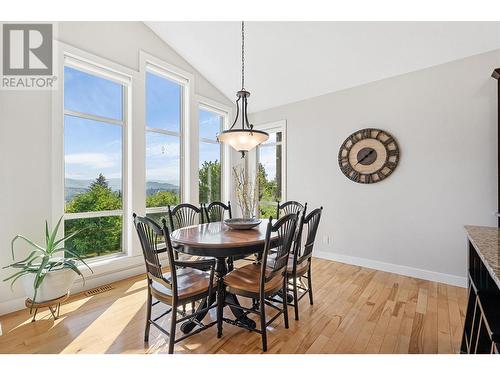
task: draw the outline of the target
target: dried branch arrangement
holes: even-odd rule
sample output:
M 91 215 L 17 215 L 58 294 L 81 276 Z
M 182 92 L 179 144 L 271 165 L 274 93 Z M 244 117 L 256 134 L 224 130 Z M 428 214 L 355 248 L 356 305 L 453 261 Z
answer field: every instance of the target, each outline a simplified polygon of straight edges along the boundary
M 257 179 L 251 179 L 242 166 L 233 167 L 233 177 L 235 192 L 238 204 L 242 212 L 243 218 L 251 218 L 255 216 L 257 206 L 258 198 L 258 192 Z

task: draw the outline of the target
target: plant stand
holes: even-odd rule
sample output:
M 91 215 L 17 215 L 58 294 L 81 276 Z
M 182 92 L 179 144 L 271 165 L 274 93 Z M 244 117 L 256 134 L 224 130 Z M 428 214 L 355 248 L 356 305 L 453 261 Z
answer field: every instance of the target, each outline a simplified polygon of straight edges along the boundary
M 66 294 L 60 297 L 47 301 L 41 302 L 37 302 L 33 303 L 31 299 L 27 298 L 25 302 L 25 306 L 31 309 L 35 309 L 34 316 L 33 314 L 32 322 L 36 321 L 36 316 L 39 308 L 48 307 L 54 319 L 57 320 L 59 316 L 61 303 L 67 300 L 69 296 L 69 291 Z

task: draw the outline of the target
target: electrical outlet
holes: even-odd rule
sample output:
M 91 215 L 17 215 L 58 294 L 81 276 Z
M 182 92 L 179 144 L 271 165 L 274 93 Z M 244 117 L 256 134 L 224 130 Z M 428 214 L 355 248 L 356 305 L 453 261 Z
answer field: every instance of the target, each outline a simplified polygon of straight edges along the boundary
M 323 238 L 323 244 L 328 245 L 330 242 L 330 237 L 328 235 L 324 235 Z

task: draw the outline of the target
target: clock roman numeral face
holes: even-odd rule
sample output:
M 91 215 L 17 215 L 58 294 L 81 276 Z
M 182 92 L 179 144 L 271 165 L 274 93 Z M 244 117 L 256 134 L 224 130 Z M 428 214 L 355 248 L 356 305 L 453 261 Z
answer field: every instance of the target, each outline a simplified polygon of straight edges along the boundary
M 388 155 L 390 157 L 398 157 L 399 155 L 399 151 L 396 149 L 392 150 L 389 150 Z
M 399 147 L 395 139 L 388 133 L 379 129 L 369 128 L 365 128 L 350 135 L 344 142 L 339 150 L 338 159 L 339 165 L 342 172 L 346 177 L 355 182 L 367 184 L 373 183 L 381 181 L 387 177 L 394 171 L 398 164 L 400 155 Z

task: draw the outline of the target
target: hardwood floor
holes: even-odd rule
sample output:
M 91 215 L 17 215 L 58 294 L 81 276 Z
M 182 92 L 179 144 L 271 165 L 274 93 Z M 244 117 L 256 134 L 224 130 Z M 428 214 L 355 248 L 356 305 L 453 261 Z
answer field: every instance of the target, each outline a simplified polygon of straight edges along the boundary
M 310 306 L 306 296 L 300 303 L 300 321 L 295 321 L 290 307 L 290 329 L 285 329 L 281 317 L 268 329 L 268 353 L 458 353 L 465 311 L 466 289 L 315 258 L 313 264 L 314 305 Z M 0 343 L 0 353 L 166 353 L 166 337 L 152 326 L 149 346 L 143 342 L 145 318 L 146 283 L 143 277 L 135 277 L 112 284 L 113 290 L 91 296 L 81 293 L 71 297 L 61 308 L 61 318 L 53 322 L 48 311 L 39 312 L 38 321 L 31 324 L 28 309 L 0 317 L 1 330 Z M 176 353 L 261 353 L 260 335 L 225 324 L 223 337 L 217 340 L 215 326 L 176 345 Z M 153 314 L 161 314 L 159 305 L 153 308 Z M 167 327 L 168 315 L 162 323 Z M 209 318 L 215 319 L 215 310 Z

